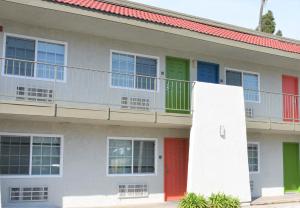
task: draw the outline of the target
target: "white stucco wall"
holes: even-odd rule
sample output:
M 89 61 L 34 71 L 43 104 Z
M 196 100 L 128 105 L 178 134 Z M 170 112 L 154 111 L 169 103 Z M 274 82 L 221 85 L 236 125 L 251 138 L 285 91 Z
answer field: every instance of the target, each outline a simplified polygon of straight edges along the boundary
M 164 169 L 163 163 L 164 157 L 163 146 L 165 137 L 187 138 L 189 134 L 189 130 L 166 129 L 154 128 L 132 127 L 108 126 L 61 123 L 56 123 L 9 120 L 0 120 L 0 132 L 42 134 L 64 135 L 63 166 L 63 177 L 34 177 L 12 178 L 2 178 L 2 183 L 1 190 L 3 206 L 7 207 L 8 205 L 23 208 L 27 206 L 39 205 L 43 207 L 62 207 L 106 207 L 109 205 L 113 205 L 141 203 L 155 203 L 164 201 L 164 189 L 163 185 Z M 157 138 L 157 149 L 156 162 L 157 174 L 150 176 L 107 176 L 107 137 L 128 137 L 151 138 Z M 24 186 L 27 185 L 45 185 L 49 187 L 49 197 L 48 202 L 40 204 L 38 203 L 9 203 L 8 188 L 15 186 Z M 122 200 L 118 199 L 118 191 L 117 186 L 121 183 L 146 183 L 149 187 L 149 197 L 137 199 L 130 199 Z
M 249 202 L 251 198 L 250 191 L 247 152 L 247 146 L 246 129 L 244 109 L 243 92 L 242 88 L 238 87 L 226 86 L 211 84 L 196 82 L 193 93 L 193 124 L 191 129 L 190 142 L 188 182 L 188 192 L 193 192 L 207 196 L 213 193 L 223 192 L 237 197 L 243 202 Z M 223 137 L 220 132 L 223 126 L 225 135 Z

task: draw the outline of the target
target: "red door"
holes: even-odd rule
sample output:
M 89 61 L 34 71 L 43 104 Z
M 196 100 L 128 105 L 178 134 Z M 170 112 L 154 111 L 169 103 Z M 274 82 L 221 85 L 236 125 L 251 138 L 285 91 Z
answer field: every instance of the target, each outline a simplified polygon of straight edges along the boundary
M 167 201 L 174 200 L 178 200 L 182 198 L 186 192 L 187 182 L 188 158 L 188 139 L 180 139 L 166 138 L 164 145 L 164 168 L 165 172 L 164 177 L 164 182 L 165 200 Z
M 283 117 L 284 121 L 294 121 L 298 122 L 299 113 L 298 108 L 298 78 L 296 77 L 285 75 L 283 75 L 282 78 L 282 82 L 283 102 Z

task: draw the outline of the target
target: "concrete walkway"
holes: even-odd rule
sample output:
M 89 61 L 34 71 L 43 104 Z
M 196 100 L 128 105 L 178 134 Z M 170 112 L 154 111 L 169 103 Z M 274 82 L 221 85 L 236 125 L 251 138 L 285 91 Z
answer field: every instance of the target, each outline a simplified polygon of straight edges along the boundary
M 243 208 L 300 208 L 300 194 L 287 194 L 283 196 L 269 197 L 262 197 L 255 200 L 251 202 L 251 206 L 243 206 Z M 164 202 L 166 203 L 152 204 L 142 204 L 136 205 L 118 206 L 118 208 L 178 208 L 178 202 Z
M 118 208 L 178 208 L 178 202 L 166 202 L 164 203 L 154 204 L 150 204 L 136 205 L 122 206 L 118 206 Z M 115 206 L 114 208 L 116 208 Z
M 144 205 L 146 204 L 140 205 L 134 205 L 118 207 L 119 208 L 178 208 L 178 203 L 174 202 L 168 202 L 164 203 L 156 204 L 152 204 Z M 260 205 L 255 205 L 243 207 L 244 208 L 300 208 L 300 203 L 298 202 L 296 203 L 288 203 L 278 204 Z M 115 206 L 114 208 L 116 208 Z
M 300 203 L 300 194 L 285 194 L 284 196 L 266 197 L 262 197 L 255 200 L 251 202 L 251 205 L 261 205 L 276 204 L 293 203 Z
M 268 197 L 262 197 L 252 201 L 251 206 L 252 204 L 251 208 L 274 208 L 300 208 L 300 194 L 290 193 L 292 194 L 285 194 L 284 196 Z
M 262 205 L 254 205 L 248 208 L 300 208 L 300 203 L 284 203 L 282 204 L 278 204 Z

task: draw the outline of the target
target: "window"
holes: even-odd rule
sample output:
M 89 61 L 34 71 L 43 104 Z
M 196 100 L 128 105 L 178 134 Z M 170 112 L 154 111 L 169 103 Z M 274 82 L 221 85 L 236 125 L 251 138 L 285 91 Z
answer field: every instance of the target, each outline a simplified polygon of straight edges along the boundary
M 1 136 L 0 138 L 1 152 L 0 157 L 1 155 L 1 174 L 18 175 L 27 175 L 29 174 L 30 154 L 30 137 L 24 136 L 26 137 L 12 136 Z
M 11 58 L 5 61 L 5 74 L 16 75 L 22 76 L 33 77 L 34 75 L 34 65 L 33 61 L 35 60 L 35 42 L 36 41 L 27 39 L 11 37 L 7 36 L 9 37 L 6 37 L 6 58 Z M 10 59 L 14 59 L 25 60 L 23 61 L 15 61 Z
M 37 62 L 53 64 L 51 65 L 41 64 L 37 64 L 37 77 L 42 78 L 54 79 L 56 72 L 56 79 L 59 80 L 64 80 L 64 66 L 63 68 L 64 62 L 64 54 L 65 52 L 64 45 L 58 44 L 49 43 L 40 41 L 38 41 Z M 56 71 L 55 69 L 55 65 L 58 65 Z
M 36 39 L 15 37 L 10 35 L 6 37 L 6 50 L 5 54 L 6 58 L 4 69 L 4 74 L 9 75 L 13 75 L 18 76 L 39 78 L 43 79 L 60 80 L 60 81 L 65 80 L 65 70 L 63 66 L 65 63 L 65 46 L 66 45 L 43 41 Z M 36 65 L 34 62 L 41 62 Z
M 108 157 L 109 155 L 108 162 L 109 163 L 108 172 L 110 174 L 151 174 L 155 173 L 155 140 L 125 139 L 109 139 L 109 150 Z
M 244 96 L 246 101 L 253 102 L 259 102 L 259 75 L 254 73 L 246 72 L 231 70 L 226 70 L 226 84 L 229 85 L 238 86 L 242 86 L 244 89 Z
M 154 58 L 151 58 L 135 55 L 113 52 L 112 55 L 112 81 L 111 79 L 112 86 L 117 87 L 134 88 L 138 89 L 153 90 L 157 90 L 157 65 L 158 61 Z
M 248 143 L 248 159 L 249 169 L 250 173 L 255 173 L 259 172 L 259 145 L 256 143 Z
M 0 166 L 0 174 L 3 175 L 60 175 L 61 163 L 61 137 L 35 136 L 26 136 L 4 135 L 0 135 L 0 157 L 1 161 Z
M 54 137 L 33 137 L 32 146 L 32 175 L 59 175 L 60 161 L 60 138 Z

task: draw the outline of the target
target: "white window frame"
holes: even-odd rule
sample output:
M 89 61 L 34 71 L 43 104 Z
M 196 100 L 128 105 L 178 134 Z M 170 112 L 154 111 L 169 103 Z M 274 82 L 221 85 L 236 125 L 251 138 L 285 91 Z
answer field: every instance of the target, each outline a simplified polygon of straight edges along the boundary
M 247 162 L 249 158 L 248 151 L 248 147 L 249 143 L 251 145 L 257 145 L 257 152 L 258 166 L 258 170 L 256 171 L 250 171 L 249 166 L 249 162 L 248 165 L 248 169 L 250 174 L 259 174 L 260 172 L 260 143 L 258 142 L 247 142 Z
M 122 89 L 138 91 L 155 92 L 159 92 L 159 76 L 160 72 L 159 68 L 160 64 L 160 60 L 159 57 L 155 56 L 147 55 L 144 54 L 134 53 L 123 51 L 110 49 L 110 74 L 109 78 L 110 88 Z M 134 56 L 134 87 L 129 87 L 113 86 L 112 83 L 112 55 L 113 53 L 117 53 L 121 54 Z M 144 57 L 147 58 L 156 59 L 157 61 L 157 73 L 155 78 L 156 80 L 156 90 L 146 89 L 140 89 L 135 87 L 136 85 L 136 56 Z
M 121 177 L 128 176 L 132 177 L 139 176 L 157 176 L 157 149 L 158 143 L 156 138 L 147 138 L 129 137 L 107 137 L 107 143 L 106 148 L 107 152 L 106 169 L 106 176 L 115 177 Z M 132 173 L 128 174 L 127 173 L 123 174 L 113 174 L 109 173 L 109 141 L 112 140 L 128 140 L 132 141 L 132 161 L 131 165 L 132 169 Z M 153 141 L 155 145 L 154 154 L 154 169 L 155 167 L 154 173 L 133 173 L 133 161 L 134 145 L 134 141 Z
M 63 161 L 64 141 L 64 137 L 63 135 L 49 134 L 38 134 L 20 133 L 16 133 L 0 132 L 0 136 L 6 135 L 11 136 L 25 136 L 30 137 L 30 153 L 29 170 L 29 174 L 25 175 L 1 175 L 0 173 L 0 179 L 3 178 L 53 178 L 62 177 L 63 175 Z M 33 137 L 59 137 L 60 139 L 60 173 L 57 175 L 32 175 L 32 145 Z
M 50 81 L 55 82 L 53 81 L 65 83 L 67 80 L 67 66 L 68 48 L 68 44 L 67 42 L 52 40 L 30 36 L 17 34 L 11 33 L 4 33 L 3 44 L 3 55 L 4 61 L 2 61 L 2 73 L 1 73 L 3 77 L 11 77 L 16 78 L 29 79 L 45 81 Z M 31 40 L 35 41 L 35 51 L 34 70 L 34 77 L 9 74 L 5 74 L 5 68 L 6 48 L 6 42 L 7 36 L 11 37 L 22 38 Z M 64 45 L 65 49 L 64 58 L 64 79 L 62 80 L 56 79 L 56 76 L 54 79 L 46 78 L 41 78 L 36 76 L 37 70 L 37 61 L 38 45 L 38 41 L 49 43 Z
M 225 79 L 225 83 L 227 86 L 227 73 L 226 73 L 227 71 L 240 72 L 242 76 L 242 79 L 241 80 L 242 86 L 241 86 L 244 90 L 243 85 L 243 81 L 244 73 L 255 75 L 257 75 L 258 79 L 258 100 L 256 101 L 249 100 L 243 99 L 246 101 L 244 102 L 251 103 L 260 103 L 261 99 L 260 93 L 261 95 L 260 88 L 260 73 L 256 72 L 249 71 L 243 70 L 227 67 L 225 67 L 225 76 L 224 74 Z

